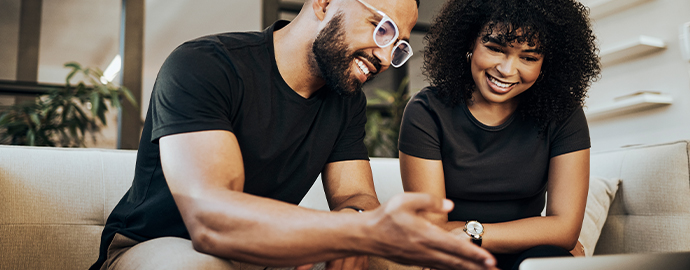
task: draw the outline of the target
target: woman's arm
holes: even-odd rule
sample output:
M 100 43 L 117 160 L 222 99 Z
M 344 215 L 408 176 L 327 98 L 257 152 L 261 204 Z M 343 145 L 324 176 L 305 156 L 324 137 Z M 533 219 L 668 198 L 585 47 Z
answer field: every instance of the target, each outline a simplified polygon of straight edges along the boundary
M 485 231 L 482 242 L 482 247 L 494 253 L 516 253 L 538 245 L 554 245 L 570 250 L 575 247 L 581 227 L 585 209 L 589 179 L 589 148 L 551 158 L 549 166 L 547 209 L 545 217 L 534 217 L 501 223 L 485 224 Z M 412 192 L 422 192 L 445 198 L 446 194 L 443 169 L 441 160 L 431 160 L 414 157 L 400 152 L 401 174 L 405 191 Z M 437 214 L 428 214 L 428 218 L 436 224 L 454 233 L 463 235 L 464 221 L 448 221 L 447 215 Z

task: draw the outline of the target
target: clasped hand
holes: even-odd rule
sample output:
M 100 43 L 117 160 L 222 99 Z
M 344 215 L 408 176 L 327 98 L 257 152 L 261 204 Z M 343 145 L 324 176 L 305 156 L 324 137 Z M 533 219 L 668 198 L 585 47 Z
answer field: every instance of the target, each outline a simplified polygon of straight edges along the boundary
M 495 269 L 495 260 L 489 252 L 471 243 L 468 238 L 463 238 L 453 234 L 433 224 L 423 216 L 425 212 L 442 213 L 447 213 L 453 209 L 453 203 L 448 200 L 421 193 L 405 193 L 394 196 L 387 202 L 376 209 L 359 214 L 359 217 L 365 220 L 366 224 L 363 229 L 364 239 L 358 251 L 358 256 L 327 262 L 327 269 L 368 269 L 368 262 L 366 254 L 379 256 L 398 263 L 409 265 L 415 265 L 437 269 Z M 302 270 L 311 267 L 306 265 L 296 269 Z

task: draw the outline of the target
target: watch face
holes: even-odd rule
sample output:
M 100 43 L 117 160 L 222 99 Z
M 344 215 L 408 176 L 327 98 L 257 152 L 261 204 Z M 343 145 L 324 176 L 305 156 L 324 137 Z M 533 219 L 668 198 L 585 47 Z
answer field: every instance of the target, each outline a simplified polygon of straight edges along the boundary
M 481 235 L 483 232 L 483 227 L 480 223 L 475 221 L 471 221 L 466 224 L 467 230 L 470 234 L 475 235 Z

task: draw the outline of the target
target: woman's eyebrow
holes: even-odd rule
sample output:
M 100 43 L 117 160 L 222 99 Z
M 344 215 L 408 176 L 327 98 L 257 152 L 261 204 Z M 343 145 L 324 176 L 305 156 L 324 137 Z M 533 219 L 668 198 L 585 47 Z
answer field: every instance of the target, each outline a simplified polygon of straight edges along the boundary
M 534 48 L 536 49 L 531 49 L 523 50 L 523 52 L 530 53 L 532 53 L 543 54 L 543 50 L 542 49 Z
M 507 46 L 505 42 L 496 37 L 492 36 L 488 36 L 487 38 L 488 42 L 492 43 L 505 47 Z M 529 49 L 523 50 L 523 52 L 528 53 L 532 53 L 543 54 L 543 50 L 538 48 L 533 48 L 535 49 Z

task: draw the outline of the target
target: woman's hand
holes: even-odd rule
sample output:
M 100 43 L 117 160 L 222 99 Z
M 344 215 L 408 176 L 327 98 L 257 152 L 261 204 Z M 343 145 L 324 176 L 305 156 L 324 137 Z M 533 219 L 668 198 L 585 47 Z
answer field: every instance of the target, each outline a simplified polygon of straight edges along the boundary
M 571 254 L 576 257 L 583 257 L 585 256 L 585 252 L 584 247 L 580 242 L 579 239 L 574 249 L 570 251 Z

